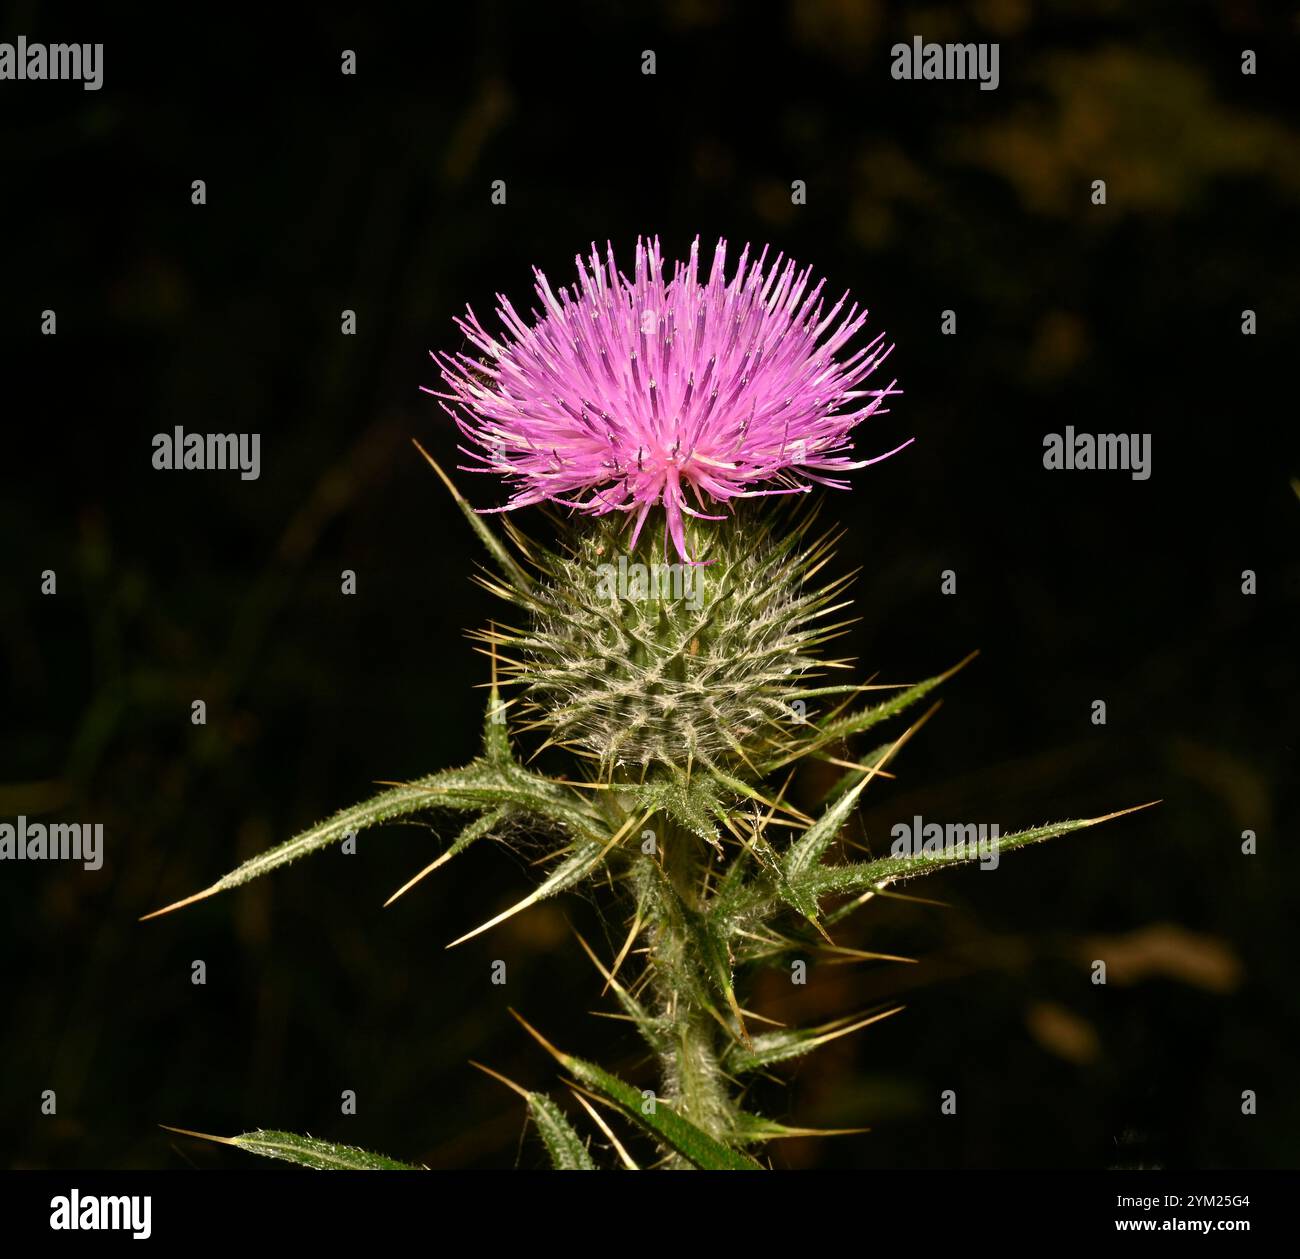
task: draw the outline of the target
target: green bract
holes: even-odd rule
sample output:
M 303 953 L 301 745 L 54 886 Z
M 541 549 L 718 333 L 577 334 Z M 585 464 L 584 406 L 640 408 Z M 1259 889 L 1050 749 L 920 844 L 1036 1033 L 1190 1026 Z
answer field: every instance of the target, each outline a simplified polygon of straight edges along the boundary
M 758 765 L 796 744 L 815 691 L 811 682 L 828 668 L 817 649 L 841 627 L 830 620 L 848 579 L 818 583 L 815 577 L 829 554 L 830 539 L 808 540 L 811 514 L 786 511 L 763 514 L 743 509 L 726 529 L 698 529 L 694 543 L 705 555 L 700 565 L 666 560 L 663 536 L 645 532 L 635 552 L 628 553 L 626 519 L 605 517 L 562 535 L 567 547 L 559 553 L 530 548 L 538 574 L 531 588 L 506 592 L 523 612 L 528 627 L 519 633 L 498 632 L 489 636 L 510 660 L 509 679 L 520 683 L 527 700 L 526 717 L 550 738 L 598 762 L 603 776 L 641 779 L 656 773 L 718 768 L 748 779 L 758 777 Z

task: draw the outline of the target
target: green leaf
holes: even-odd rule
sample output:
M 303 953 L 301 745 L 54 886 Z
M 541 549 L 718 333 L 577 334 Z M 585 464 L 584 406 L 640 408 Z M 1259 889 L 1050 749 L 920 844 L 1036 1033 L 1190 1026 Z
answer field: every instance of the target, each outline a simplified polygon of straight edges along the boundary
M 862 792 L 872 775 L 869 771 L 863 773 L 854 787 L 839 796 L 787 851 L 784 862 L 785 874 L 790 884 L 797 888 L 810 872 L 820 864 L 823 855 L 836 838 L 851 814 Z
M 602 861 L 608 846 L 595 841 L 584 841 L 550 875 L 540 886 L 519 902 L 473 930 L 459 937 L 445 947 L 452 948 L 486 931 L 518 913 L 545 899 L 568 889 L 583 881 Z
M 523 1098 L 556 1170 L 597 1170 L 587 1147 L 556 1103 L 546 1095 L 529 1090 L 497 1071 L 481 1063 L 470 1061 L 472 1065 L 504 1085 Z
M 779 898 L 816 926 L 819 912 L 816 898 L 804 886 L 808 872 L 819 864 L 822 857 L 849 817 L 862 791 L 872 775 L 866 770 L 854 787 L 826 808 L 821 816 L 811 824 L 787 851 L 784 860 L 768 874 Z M 734 912 L 736 896 L 729 891 L 715 898 L 712 920 L 725 922 Z M 758 854 L 761 861 L 766 854 L 760 849 Z
M 715 767 L 710 772 L 716 782 L 739 795 L 752 800 L 766 807 L 771 807 L 772 802 L 758 791 L 744 782 Z
M 666 1021 L 650 1014 L 636 998 L 601 961 L 597 954 L 576 929 L 574 933 L 584 951 L 595 966 L 627 1015 L 655 1053 L 663 1055 L 667 1047 L 665 1032 Z
M 578 797 L 571 789 L 513 764 L 499 764 L 481 757 L 462 770 L 444 772 L 402 786 L 423 794 L 425 808 L 481 809 L 507 804 L 512 805 L 526 813 L 593 838 L 603 831 L 603 822 L 589 802 Z
M 819 801 L 823 804 L 828 804 L 838 798 L 857 783 L 863 772 L 873 767 L 881 767 L 894 746 L 892 742 L 880 745 L 865 755 L 857 758 L 860 768 L 846 769 Z M 829 754 L 815 754 L 820 759 L 829 759 Z
M 587 1147 L 557 1104 L 547 1096 L 533 1092 L 528 1092 L 529 1112 L 547 1149 L 554 1170 L 597 1170 L 591 1157 Z
M 819 868 L 809 872 L 801 881 L 800 887 L 815 897 L 836 893 L 852 893 L 881 888 L 946 867 L 980 859 L 978 852 L 968 857 L 963 850 L 926 855 L 885 857 L 874 861 Z M 1144 804 L 1095 818 L 1064 821 L 1001 836 L 997 840 L 997 855 L 1096 825 L 1151 806 Z
M 510 806 L 502 806 L 485 813 L 464 827 L 443 854 L 424 867 L 404 884 L 385 901 L 384 908 L 388 907 L 431 873 L 445 864 L 476 841 L 489 835 L 510 816 Z
M 842 1017 L 815 1028 L 801 1029 L 781 1029 L 755 1037 L 750 1045 L 735 1043 L 728 1047 L 723 1059 L 723 1065 L 727 1070 L 737 1072 L 750 1072 L 802 1056 L 837 1038 L 847 1035 L 898 1012 L 904 1007 L 900 1006 L 866 1015 Z
M 239 886 L 337 842 L 349 834 L 432 809 L 491 810 L 506 805 L 587 836 L 599 833 L 600 821 L 587 802 L 579 799 L 565 788 L 515 765 L 499 765 L 480 758 L 464 768 L 444 771 L 408 783 L 396 784 L 368 801 L 345 809 L 289 840 L 243 863 L 206 889 L 144 917 L 152 918 Z M 488 831 L 491 826 L 462 833 L 457 852 Z
M 490 688 L 488 703 L 485 714 L 482 740 L 483 738 L 484 758 L 490 763 L 500 765 L 512 765 L 514 761 L 510 746 L 506 716 L 506 707 L 501 699 L 499 689 L 494 681 Z
M 764 1117 L 745 1112 L 738 1112 L 733 1129 L 733 1139 L 737 1145 L 745 1145 L 780 1139 L 835 1136 L 870 1132 L 869 1128 L 839 1129 L 817 1129 L 789 1126 Z
M 145 916 L 142 920 L 158 916 L 241 885 L 341 840 L 350 834 L 429 809 L 435 800 L 449 807 L 477 807 L 477 799 L 467 800 L 451 791 L 466 786 L 473 767 L 430 776 L 416 783 L 394 786 L 365 802 L 344 809 L 287 841 L 245 862 L 202 891 Z
M 762 1165 L 748 1155 L 732 1149 L 674 1112 L 666 1101 L 657 1098 L 650 1114 L 644 1113 L 645 1099 L 640 1091 L 594 1064 L 558 1050 L 516 1014 L 516 1018 L 578 1082 L 612 1102 L 628 1119 L 701 1170 L 762 1171 Z
M 818 725 L 817 733 L 793 749 L 762 767 L 765 774 L 843 740 L 849 736 L 863 732 L 903 711 L 923 698 L 938 686 L 950 678 L 979 653 L 973 652 L 950 669 L 905 690 L 881 703 L 855 713 L 836 718 L 829 718 Z
M 475 511 L 447 475 L 418 442 L 413 440 L 415 447 L 430 465 L 445 485 L 470 526 L 493 558 L 501 572 L 515 589 L 522 593 L 531 590 L 532 582 L 498 537 L 488 526 L 482 515 Z
M 482 814 L 464 827 L 443 855 L 444 861 L 457 855 L 479 839 L 491 834 L 509 815 L 510 809 L 505 805 Z
M 637 804 L 638 808 L 667 814 L 676 823 L 721 851 L 721 837 L 715 820 L 723 809 L 711 775 L 699 771 L 688 780 L 681 772 L 669 778 L 621 787 Z
M 794 909 L 814 926 L 818 926 L 818 905 L 806 892 L 792 885 L 786 875 L 784 865 L 767 839 L 760 833 L 754 833 L 750 838 L 759 873 L 752 879 L 745 879 L 746 867 L 739 861 L 733 861 L 728 867 L 709 903 L 707 915 L 716 930 L 729 939 L 734 932 L 738 915 L 743 916 L 758 901 L 767 901 L 773 892 L 779 900 Z
M 331 1143 L 307 1136 L 272 1130 L 257 1130 L 229 1138 L 177 1128 L 166 1128 L 173 1132 L 236 1147 L 247 1152 L 294 1163 L 301 1166 L 317 1170 L 390 1171 L 413 1171 L 419 1168 L 355 1147 Z

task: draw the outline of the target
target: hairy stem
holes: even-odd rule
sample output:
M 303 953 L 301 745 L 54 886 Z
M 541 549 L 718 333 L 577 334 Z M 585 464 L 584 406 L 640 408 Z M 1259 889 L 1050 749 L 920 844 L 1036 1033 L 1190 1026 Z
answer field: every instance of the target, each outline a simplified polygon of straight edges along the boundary
M 718 1057 L 719 1026 L 701 989 L 697 949 L 679 913 L 659 912 L 654 914 L 649 931 L 649 981 L 656 1013 L 669 1031 L 660 1058 L 663 1099 L 680 1115 L 719 1140 L 727 1142 L 733 1127 L 734 1107 Z M 705 868 L 701 861 L 699 839 L 667 824 L 661 835 L 664 873 L 687 910 L 699 911 L 704 893 Z

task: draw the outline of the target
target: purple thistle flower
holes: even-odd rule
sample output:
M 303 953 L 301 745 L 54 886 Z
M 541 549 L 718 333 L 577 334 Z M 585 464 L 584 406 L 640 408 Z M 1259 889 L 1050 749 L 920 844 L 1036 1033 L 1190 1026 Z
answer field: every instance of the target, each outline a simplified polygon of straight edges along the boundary
M 810 491 L 809 482 L 847 489 L 839 475 L 880 461 L 911 443 L 866 460 L 852 461 L 850 431 L 901 390 L 858 388 L 892 351 L 882 333 L 844 358 L 835 358 L 862 327 L 868 314 L 854 305 L 841 317 L 848 293 L 823 315 L 822 280 L 807 292 L 812 271 L 780 256 L 766 269 L 767 248 L 751 263 L 746 245 L 730 283 L 724 279 L 726 243 L 719 240 L 707 280 L 699 283 L 699 238 L 665 284 L 659 243 L 638 241 L 633 278 L 618 272 L 610 245 L 603 266 L 594 245 L 588 266 L 577 257 L 579 284 L 555 293 L 542 271 L 533 268 L 542 309 L 528 325 L 501 293 L 497 313 L 506 330 L 500 340 L 485 331 L 470 307 L 455 323 L 482 356 L 433 354 L 450 393 L 429 390 L 455 420 L 467 444 L 458 448 L 474 462 L 461 470 L 503 473 L 519 486 L 501 512 L 549 500 L 596 516 L 616 511 L 634 513 L 633 548 L 651 508 L 662 502 L 670 535 L 681 559 L 687 560 L 682 516 L 724 520 L 706 508 L 736 498 Z

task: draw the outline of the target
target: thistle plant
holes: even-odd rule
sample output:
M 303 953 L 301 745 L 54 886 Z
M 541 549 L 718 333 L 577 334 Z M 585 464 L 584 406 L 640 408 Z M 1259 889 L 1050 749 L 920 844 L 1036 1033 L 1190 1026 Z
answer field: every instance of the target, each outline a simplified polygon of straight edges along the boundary
M 605 958 L 580 939 L 603 989 L 644 1043 L 658 1073 L 653 1089 L 630 1083 L 552 1043 L 563 1034 L 515 1015 L 573 1084 L 577 1115 L 483 1067 L 520 1095 L 554 1166 L 762 1169 L 767 1142 L 809 1132 L 755 1113 L 747 1097 L 754 1078 L 897 1012 L 896 1007 L 857 1011 L 818 1027 L 782 1028 L 746 1004 L 754 973 L 837 956 L 834 930 L 896 884 L 980 855 L 961 846 L 846 860 L 840 840 L 861 799 L 929 715 L 922 702 L 973 657 L 914 685 L 882 686 L 851 681 L 851 662 L 826 653 L 848 624 L 847 575 L 831 576 L 835 534 L 818 527 L 818 487 L 848 488 L 846 476 L 904 448 L 853 458 L 853 431 L 899 393 L 895 383 L 866 387 L 891 352 L 882 333 L 851 350 L 867 316 L 844 295 L 828 309 L 809 269 L 743 252 L 729 281 L 722 242 L 704 278 L 696 245 L 666 280 L 658 243 L 638 244 L 630 278 L 608 257 L 578 260 L 578 285 L 556 291 L 536 272 L 537 309 L 527 321 L 499 297 L 500 335 L 489 334 L 471 310 L 458 322 L 469 349 L 434 356 L 443 381 L 434 393 L 461 433 L 465 472 L 505 478 L 512 493 L 503 507 L 474 509 L 452 479 L 425 453 L 489 555 L 479 580 L 505 603 L 501 619 L 474 633 L 492 663 L 480 753 L 467 765 L 396 784 L 247 862 L 170 910 L 247 882 L 367 828 L 423 813 L 459 816 L 459 830 L 440 855 L 393 894 L 389 904 L 477 841 L 530 834 L 547 847 L 545 873 L 527 898 L 451 943 L 459 944 L 544 900 L 596 880 L 609 888 L 597 898 L 618 952 Z M 394 1160 L 303 1136 L 259 1130 L 226 1140 L 251 1151 L 316 1167 L 398 1168 Z M 1001 853 L 1092 825 L 1117 814 L 1023 828 L 996 841 Z M 522 532 L 510 514 L 497 529 L 491 515 L 537 507 L 546 540 Z M 803 769 L 834 767 L 830 789 L 809 803 Z M 911 711 L 920 717 L 886 734 L 887 724 Z

